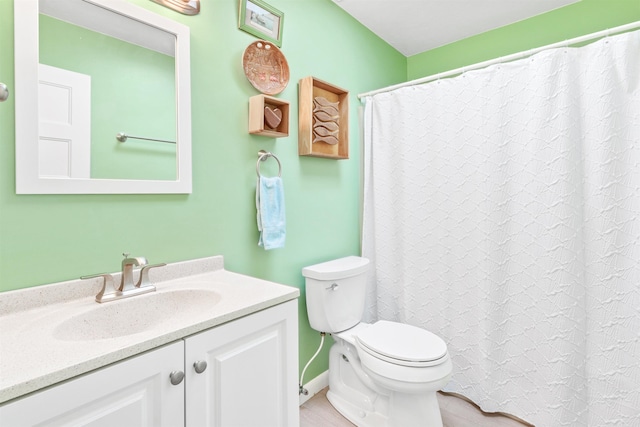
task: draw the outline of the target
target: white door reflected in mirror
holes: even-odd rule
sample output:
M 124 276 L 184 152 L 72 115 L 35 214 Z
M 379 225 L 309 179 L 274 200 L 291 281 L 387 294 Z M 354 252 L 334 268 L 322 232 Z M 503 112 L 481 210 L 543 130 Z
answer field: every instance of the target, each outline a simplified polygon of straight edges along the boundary
M 91 76 L 45 65 L 39 64 L 38 117 L 39 121 L 38 174 L 39 178 L 90 178 L 91 162 Z

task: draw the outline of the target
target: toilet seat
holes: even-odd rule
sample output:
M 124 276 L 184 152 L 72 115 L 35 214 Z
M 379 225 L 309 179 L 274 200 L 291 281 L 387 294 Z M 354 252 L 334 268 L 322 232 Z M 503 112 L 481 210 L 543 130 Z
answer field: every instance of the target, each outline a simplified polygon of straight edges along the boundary
M 437 365 L 443 362 L 447 353 L 446 343 L 438 336 L 424 329 L 410 325 L 382 320 L 375 323 L 369 327 L 358 332 L 355 337 L 356 345 L 362 350 L 376 358 L 397 365 L 411 367 L 425 367 Z

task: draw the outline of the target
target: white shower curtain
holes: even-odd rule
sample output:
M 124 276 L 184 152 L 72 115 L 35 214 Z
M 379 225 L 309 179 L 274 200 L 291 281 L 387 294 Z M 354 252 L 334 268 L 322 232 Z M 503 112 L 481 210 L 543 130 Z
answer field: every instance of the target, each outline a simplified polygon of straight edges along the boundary
M 584 47 L 547 50 L 523 60 L 488 67 L 452 78 L 375 95 L 365 100 L 365 183 L 363 255 L 373 261 L 367 320 L 390 319 L 420 326 L 440 335 L 447 343 L 454 366 L 453 377 L 446 390 L 465 394 L 487 411 L 506 411 L 541 427 L 570 426 L 640 426 L 640 31 L 606 38 Z

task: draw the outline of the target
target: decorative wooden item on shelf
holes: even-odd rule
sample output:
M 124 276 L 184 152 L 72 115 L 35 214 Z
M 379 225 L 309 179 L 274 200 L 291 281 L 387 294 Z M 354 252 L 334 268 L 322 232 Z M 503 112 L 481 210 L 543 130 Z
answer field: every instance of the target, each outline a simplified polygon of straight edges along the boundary
M 313 113 L 312 144 L 319 142 L 324 142 L 331 145 L 338 144 L 338 137 L 340 126 L 339 106 L 339 102 L 331 102 L 323 97 L 319 96 L 313 98 Z
M 298 145 L 299 155 L 319 157 L 334 159 L 349 159 L 348 128 L 348 91 L 335 86 L 310 76 L 299 80 L 299 136 Z
M 249 103 L 249 133 L 254 134 L 273 137 L 285 137 L 289 135 L 289 102 L 284 100 L 265 95 L 257 95 L 250 98 Z

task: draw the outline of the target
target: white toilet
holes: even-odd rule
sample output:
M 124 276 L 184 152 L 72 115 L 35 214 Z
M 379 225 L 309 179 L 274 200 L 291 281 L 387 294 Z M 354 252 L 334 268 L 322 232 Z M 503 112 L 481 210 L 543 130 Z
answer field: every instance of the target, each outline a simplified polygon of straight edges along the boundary
M 443 427 L 436 392 L 448 383 L 452 370 L 452 365 L 445 342 L 438 336 L 421 328 L 396 322 L 380 321 L 370 324 L 361 322 L 364 309 L 366 286 L 366 273 L 369 267 L 369 259 L 351 256 L 303 268 L 302 273 L 306 280 L 306 298 L 308 315 L 312 329 L 332 334 L 335 342 L 330 350 L 328 399 L 338 411 L 357 426 L 366 427 Z

